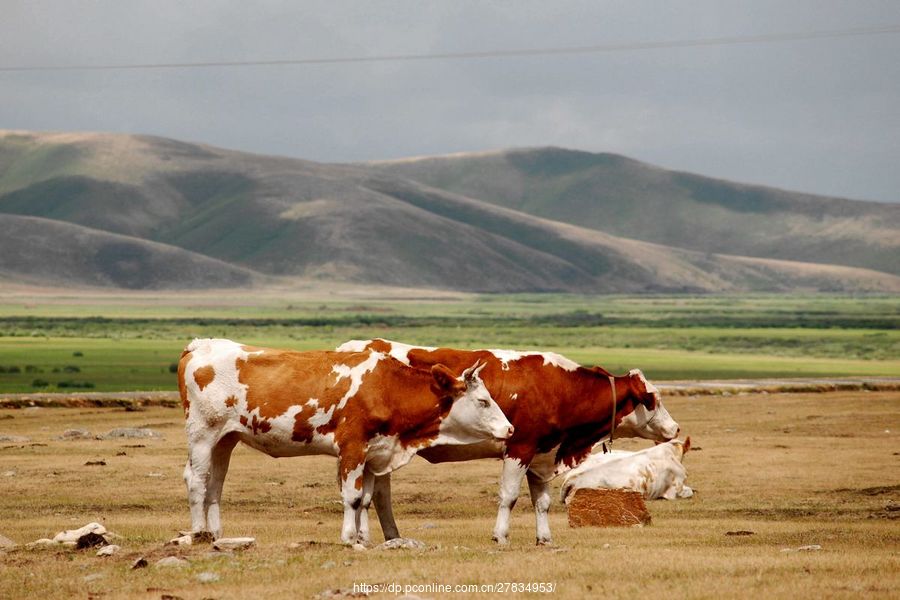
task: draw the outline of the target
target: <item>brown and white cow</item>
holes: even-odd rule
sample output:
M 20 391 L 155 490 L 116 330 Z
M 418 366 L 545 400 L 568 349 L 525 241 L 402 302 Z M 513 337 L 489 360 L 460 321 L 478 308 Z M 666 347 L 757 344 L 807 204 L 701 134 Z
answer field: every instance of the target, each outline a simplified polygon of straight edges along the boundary
M 183 475 L 188 489 L 193 533 L 209 532 L 217 539 L 222 533 L 219 504 L 232 450 L 239 441 L 273 457 L 324 454 L 337 456 L 344 516 L 341 538 L 344 543 L 368 542 L 367 508 L 371 500 L 375 475 L 385 475 L 409 462 L 416 452 L 435 444 L 454 445 L 509 438 L 514 429 L 482 383 L 475 362 L 458 377 L 445 366 L 437 363 L 426 369 L 414 368 L 379 351 L 343 352 L 299 352 L 252 347 L 222 339 L 202 339 L 189 343 L 179 362 L 178 381 L 185 414 L 189 456 Z
M 612 429 L 615 437 L 640 437 L 664 442 L 678 435 L 679 427 L 663 406 L 657 388 L 648 382 L 639 370 L 633 370 L 624 376 L 614 376 L 599 367 L 585 368 L 559 354 L 502 350 L 464 350 L 412 346 L 382 339 L 349 341 L 337 349 L 343 351 L 375 350 L 389 355 L 411 366 L 423 368 L 442 363 L 456 373 L 477 361 L 485 364 L 482 377 L 487 388 L 515 427 L 515 434 L 504 443 L 490 442 L 455 447 L 436 445 L 418 453 L 431 463 L 488 458 L 503 458 L 498 513 L 492 539 L 501 544 L 508 544 L 509 516 L 518 496 L 521 482 L 526 473 L 536 517 L 536 540 L 539 545 L 552 543 L 548 515 L 551 499 L 549 483 L 560 469 L 574 467 L 589 455 L 594 445 L 610 436 Z M 400 536 L 391 510 L 389 473 L 375 479 L 374 502 L 386 540 Z

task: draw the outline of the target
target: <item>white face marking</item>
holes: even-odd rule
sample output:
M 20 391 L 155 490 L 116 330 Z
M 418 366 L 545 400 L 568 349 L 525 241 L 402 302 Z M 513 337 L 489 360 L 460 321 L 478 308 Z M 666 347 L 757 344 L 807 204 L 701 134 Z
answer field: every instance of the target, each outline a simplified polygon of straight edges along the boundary
M 337 409 L 343 409 L 349 399 L 357 393 L 362 383 L 363 377 L 366 373 L 371 372 L 385 355 L 383 353 L 371 351 L 367 359 L 361 363 L 353 367 L 346 365 L 337 365 L 333 366 L 332 371 L 337 377 L 336 381 L 346 378 L 350 378 L 351 382 L 350 388 L 341 399 L 337 405 Z
M 453 444 L 469 444 L 496 439 L 506 439 L 512 426 L 498 405 L 493 399 L 480 378 L 476 375 L 467 385 L 466 392 L 459 398 L 455 400 L 448 414 L 439 424 L 439 436 L 428 445 Z M 464 381 L 462 376 L 459 381 Z

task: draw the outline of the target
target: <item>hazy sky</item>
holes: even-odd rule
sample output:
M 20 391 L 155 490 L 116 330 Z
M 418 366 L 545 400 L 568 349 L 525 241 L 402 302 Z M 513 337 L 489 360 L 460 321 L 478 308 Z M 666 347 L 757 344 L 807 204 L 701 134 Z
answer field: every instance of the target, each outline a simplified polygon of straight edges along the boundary
M 900 202 L 900 33 L 880 35 L 761 44 L 629 51 L 599 54 L 433 61 L 198 69 L 73 72 L 0 72 L 0 128 L 149 133 L 239 149 L 326 161 L 349 161 L 513 147 L 550 145 L 620 153 L 670 168 L 824 194 Z M 0 67 L 17 66 L 321 58 L 634 43 L 900 24 L 900 1 L 693 0 L 689 2 L 443 1 L 278 1 L 0 0 Z

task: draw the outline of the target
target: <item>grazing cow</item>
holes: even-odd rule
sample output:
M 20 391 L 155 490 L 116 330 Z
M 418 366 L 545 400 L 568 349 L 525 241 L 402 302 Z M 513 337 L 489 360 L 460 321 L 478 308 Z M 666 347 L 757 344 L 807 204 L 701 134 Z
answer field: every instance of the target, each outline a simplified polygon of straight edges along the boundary
M 677 437 L 680 428 L 662 405 L 657 388 L 648 382 L 639 370 L 633 370 L 624 376 L 614 376 L 599 367 L 585 368 L 559 354 L 502 350 L 462 350 L 420 347 L 380 339 L 348 342 L 337 348 L 343 351 L 373 350 L 385 353 L 411 366 L 424 368 L 436 364 L 445 364 L 455 373 L 478 360 L 486 364 L 482 376 L 486 386 L 515 427 L 515 434 L 504 443 L 490 442 L 455 447 L 435 445 L 419 453 L 429 462 L 440 462 L 492 458 L 503 458 L 498 513 L 492 539 L 501 544 L 508 544 L 509 516 L 518 496 L 521 482 L 526 473 L 536 517 L 536 544 L 551 544 L 548 512 L 551 500 L 549 484 L 559 467 L 574 467 L 590 453 L 593 446 L 614 432 L 614 437 L 643 437 L 659 442 Z M 374 502 L 386 540 L 399 536 L 390 503 L 390 478 L 388 474 L 375 478 Z
M 642 493 L 645 499 L 666 499 L 687 498 L 693 495 L 692 489 L 684 484 L 687 473 L 682 463 L 683 457 L 690 449 L 690 436 L 684 442 L 673 440 L 636 452 L 620 451 L 592 454 L 580 465 L 566 474 L 561 491 L 561 500 L 567 504 L 569 500 L 578 489 L 624 489 Z
M 184 472 L 194 533 L 210 532 L 215 539 L 221 536 L 219 504 L 232 450 L 239 441 L 273 457 L 326 454 L 338 457 L 338 476 L 345 511 L 341 537 L 344 543 L 368 541 L 366 509 L 370 503 L 375 475 L 387 474 L 409 462 L 417 451 L 433 445 L 469 444 L 493 439 L 506 440 L 514 430 L 479 378 L 480 367 L 473 363 L 457 378 L 445 365 L 436 364 L 427 369 L 416 369 L 380 352 L 299 352 L 250 347 L 222 339 L 194 340 L 183 352 L 178 368 L 178 380 L 186 421 L 189 456 Z

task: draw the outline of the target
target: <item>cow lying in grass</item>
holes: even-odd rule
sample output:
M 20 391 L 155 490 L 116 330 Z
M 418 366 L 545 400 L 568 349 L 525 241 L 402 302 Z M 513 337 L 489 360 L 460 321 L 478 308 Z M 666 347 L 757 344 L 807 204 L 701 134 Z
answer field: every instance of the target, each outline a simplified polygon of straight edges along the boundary
M 229 340 L 205 339 L 189 343 L 178 364 L 178 380 L 186 421 L 189 456 L 183 475 L 188 489 L 193 534 L 211 533 L 217 539 L 222 533 L 219 504 L 232 450 L 239 441 L 273 457 L 324 454 L 336 456 L 344 511 L 341 539 L 345 543 L 368 542 L 367 508 L 371 500 L 375 475 L 384 475 L 408 463 L 418 451 L 433 445 L 473 444 L 487 440 L 507 440 L 514 430 L 483 384 L 475 361 L 457 377 L 445 366 L 437 364 L 428 369 L 415 369 L 381 352 L 297 352 L 244 346 Z
M 690 436 L 684 442 L 673 440 L 637 452 L 621 451 L 593 454 L 580 465 L 566 474 L 561 490 L 561 500 L 567 503 L 578 489 L 624 489 L 642 493 L 645 499 L 666 499 L 687 498 L 693 495 L 692 489 L 684 484 L 687 473 L 682 463 L 683 457 L 690 449 Z
M 558 354 L 546 352 L 521 352 L 506 350 L 465 350 L 419 347 L 381 339 L 348 341 L 337 349 L 345 351 L 380 351 L 414 367 L 428 368 L 436 364 L 446 364 L 455 374 L 478 360 L 486 365 L 482 375 L 485 385 L 515 427 L 515 434 L 504 443 L 490 442 L 461 446 L 432 446 L 419 454 L 431 463 L 502 457 L 499 507 L 493 538 L 500 544 L 508 543 L 510 513 L 517 499 L 522 480 L 526 475 L 536 516 L 537 544 L 551 544 L 548 513 L 551 500 L 549 483 L 560 466 L 572 467 L 588 456 L 595 444 L 610 437 L 642 437 L 661 442 L 678 436 L 679 427 L 663 406 L 658 390 L 636 369 L 623 376 L 614 376 L 600 367 L 585 368 Z M 376 477 L 374 502 L 386 540 L 400 536 L 391 509 L 390 474 Z

